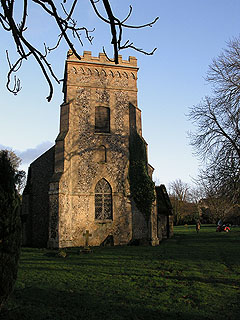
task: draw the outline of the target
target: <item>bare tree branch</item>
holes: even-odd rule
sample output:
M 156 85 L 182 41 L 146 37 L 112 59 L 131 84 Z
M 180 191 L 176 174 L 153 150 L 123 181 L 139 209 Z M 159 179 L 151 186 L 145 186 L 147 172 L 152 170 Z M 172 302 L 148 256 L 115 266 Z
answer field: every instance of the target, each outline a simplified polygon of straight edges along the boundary
M 188 117 L 196 126 L 196 131 L 189 134 L 191 144 L 196 151 L 196 154 L 205 162 L 205 169 L 201 170 L 199 178 L 206 186 L 207 182 L 217 196 L 223 195 L 231 198 L 236 203 L 240 203 L 240 106 L 240 42 L 238 38 L 228 42 L 228 46 L 219 57 L 213 60 L 208 73 L 207 79 L 213 86 L 213 97 L 205 97 L 200 104 L 191 108 Z
M 156 23 L 159 18 L 155 18 L 152 22 L 146 24 L 138 25 L 140 26 L 128 25 L 124 23 L 128 20 L 132 13 L 132 8 L 130 5 L 130 10 L 126 18 L 122 21 L 116 17 L 113 13 L 110 5 L 109 0 L 102 0 L 107 16 L 107 18 L 103 17 L 99 12 L 96 5 L 94 0 L 90 0 L 91 3 L 96 14 L 100 19 L 106 23 L 110 24 L 112 38 L 111 42 L 114 48 L 114 60 L 117 65 L 118 63 L 118 57 L 119 51 L 123 50 L 124 49 L 129 49 L 129 48 L 144 54 L 148 55 L 152 55 L 157 49 L 158 48 L 154 48 L 151 52 L 148 52 L 142 49 L 136 47 L 133 42 L 130 42 L 130 40 L 125 41 L 124 45 L 123 43 L 122 45 L 122 39 L 123 29 L 125 28 L 129 29 L 133 28 L 135 29 L 139 29 L 147 27 L 151 27 Z M 104 48 L 104 53 L 108 56 L 105 51 L 105 49 Z
M 59 1 L 49 0 L 22 0 L 22 10 L 21 19 L 18 24 L 14 13 L 16 1 L 12 0 L 0 0 L 0 27 L 11 33 L 16 47 L 16 51 L 19 56 L 13 64 L 9 63 L 9 71 L 7 77 L 7 89 L 15 94 L 21 90 L 20 81 L 15 75 L 12 78 L 12 74 L 16 72 L 16 67 L 22 67 L 22 60 L 26 60 L 31 56 L 33 56 L 48 84 L 49 88 L 49 93 L 46 100 L 50 101 L 53 94 L 53 87 L 52 80 L 59 82 L 48 60 L 48 54 L 58 48 L 63 40 L 64 40 L 77 58 L 82 59 L 75 48 L 73 41 L 75 38 L 80 45 L 84 45 L 81 32 L 83 32 L 88 42 L 92 43 L 93 37 L 91 34 L 95 29 L 91 30 L 83 26 L 79 27 L 74 17 L 74 13 L 76 16 L 77 7 L 80 1 L 76 0 L 63 0 Z M 122 44 L 123 29 L 150 27 L 159 19 L 157 18 L 149 23 L 138 26 L 134 26 L 125 24 L 130 17 L 133 11 L 131 5 L 127 15 L 122 21 L 114 15 L 109 0 L 89 0 L 97 17 L 110 26 L 110 30 L 112 38 L 111 43 L 114 49 L 114 61 L 118 64 L 118 56 L 120 50 L 129 48 L 145 54 L 151 55 L 155 52 L 156 48 L 149 53 L 137 47 L 129 40 Z M 50 17 L 52 17 L 60 32 L 55 45 L 51 48 L 44 43 L 44 49 L 40 50 L 29 41 L 26 36 L 28 11 L 29 3 L 35 4 Z M 102 16 L 99 12 L 97 5 L 101 5 L 107 17 Z M 12 88 L 11 86 L 11 79 L 15 80 Z M 69 9 L 67 10 L 65 5 L 68 1 Z M 8 63 L 10 61 L 7 55 Z

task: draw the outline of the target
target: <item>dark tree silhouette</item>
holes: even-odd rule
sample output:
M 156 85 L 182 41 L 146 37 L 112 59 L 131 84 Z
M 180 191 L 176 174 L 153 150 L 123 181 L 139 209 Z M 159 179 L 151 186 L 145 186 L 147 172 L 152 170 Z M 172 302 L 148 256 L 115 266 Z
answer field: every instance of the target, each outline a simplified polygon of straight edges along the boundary
M 190 134 L 191 144 L 195 149 L 198 156 L 203 160 L 205 167 L 200 173 L 199 177 L 203 184 L 211 189 L 211 193 L 216 195 L 217 197 L 222 196 L 230 198 L 235 203 L 239 204 L 240 200 L 240 39 L 234 39 L 229 42 L 227 47 L 220 56 L 213 60 L 207 76 L 207 80 L 213 87 L 213 95 L 210 97 L 205 97 L 199 105 L 191 107 L 189 115 L 190 120 L 195 124 L 197 128 L 196 132 Z
M 18 263 L 20 253 L 21 233 L 20 210 L 20 198 L 16 188 L 16 183 L 18 183 L 18 171 L 16 170 L 15 163 L 16 158 L 11 159 L 9 152 L 6 150 L 1 150 L 0 153 L 0 311 L 13 289 L 17 277 Z
M 74 42 L 75 38 L 83 46 L 82 32 L 89 42 L 92 43 L 93 38 L 92 34 L 94 30 L 90 30 L 83 26 L 78 27 L 77 20 L 77 12 L 82 6 L 81 1 L 75 0 L 65 0 L 59 1 L 53 0 L 18 0 L 18 11 L 20 1 L 22 5 L 22 12 L 20 20 L 17 20 L 16 16 L 16 1 L 12 0 L 0 0 L 0 25 L 5 31 L 10 32 L 16 47 L 16 51 L 18 55 L 18 59 L 12 64 L 8 51 L 6 53 L 9 66 L 9 70 L 7 78 L 7 89 L 16 95 L 21 89 L 20 80 L 14 74 L 21 68 L 23 61 L 32 56 L 38 64 L 49 86 L 49 94 L 46 100 L 50 101 L 53 95 L 53 88 L 52 79 L 59 83 L 59 80 L 55 74 L 48 60 L 48 54 L 59 46 L 62 41 L 65 41 L 76 57 L 81 59 L 75 48 Z M 148 53 L 142 49 L 136 47 L 132 41 L 128 40 L 123 43 L 123 33 L 125 29 L 151 27 L 158 19 L 158 17 L 152 22 L 137 26 L 130 25 L 127 22 L 132 13 L 132 7 L 130 6 L 127 16 L 122 20 L 114 15 L 111 5 L 110 0 L 89 0 L 94 11 L 98 18 L 104 23 L 109 24 L 112 39 L 110 41 L 113 46 L 115 63 L 118 64 L 118 59 L 119 51 L 125 49 L 130 48 L 148 55 L 152 55 L 157 48 Z M 28 11 L 29 3 L 38 6 L 38 10 L 41 10 L 51 17 L 52 17 L 59 30 L 59 36 L 55 46 L 51 48 L 44 43 L 44 50 L 42 51 L 31 42 L 27 37 L 25 32 L 27 29 Z M 100 14 L 101 8 L 105 15 Z M 103 51 L 105 52 L 104 46 Z

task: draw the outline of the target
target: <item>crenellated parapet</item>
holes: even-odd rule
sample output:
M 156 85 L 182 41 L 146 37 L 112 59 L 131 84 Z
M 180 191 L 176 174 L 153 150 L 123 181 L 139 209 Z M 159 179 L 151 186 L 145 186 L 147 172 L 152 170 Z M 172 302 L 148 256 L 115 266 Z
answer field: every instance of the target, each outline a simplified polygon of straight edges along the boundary
M 133 90 L 137 91 L 137 73 L 138 69 L 137 64 L 137 59 L 130 56 L 128 60 L 122 60 L 122 56 L 119 57 L 119 64 L 116 65 L 113 61 L 109 60 L 104 53 L 99 53 L 99 57 L 93 57 L 90 51 L 84 51 L 83 57 L 81 55 L 81 60 L 77 59 L 75 55 L 73 55 L 69 50 L 66 64 L 65 81 L 70 86 L 74 85 L 75 86 L 81 84 L 81 86 L 89 86 L 99 88 L 115 88 L 129 90 Z
M 96 64 L 97 63 L 109 65 L 116 65 L 114 61 L 109 59 L 104 53 L 99 53 L 99 56 L 97 57 L 93 57 L 91 53 L 91 51 L 84 51 L 83 55 L 81 56 L 81 60 L 80 60 L 73 54 L 72 50 L 69 50 L 67 56 L 67 60 L 70 61 L 80 61 L 87 62 Z M 119 65 L 129 67 L 137 67 L 137 60 L 135 57 L 131 56 L 130 55 L 128 60 L 122 60 L 122 55 L 120 55 L 118 56 L 119 60 Z

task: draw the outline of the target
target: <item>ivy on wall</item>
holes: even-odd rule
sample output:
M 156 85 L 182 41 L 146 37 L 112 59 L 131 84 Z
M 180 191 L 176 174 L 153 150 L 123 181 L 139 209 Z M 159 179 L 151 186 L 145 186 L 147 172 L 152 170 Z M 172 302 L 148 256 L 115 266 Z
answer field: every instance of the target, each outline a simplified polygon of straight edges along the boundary
M 130 147 L 129 145 L 130 159 L 129 173 L 130 191 L 132 196 L 139 211 L 142 212 L 146 220 L 148 221 L 152 211 L 152 205 L 155 199 L 155 186 L 152 180 L 148 174 L 148 168 L 146 148 L 145 141 L 136 131 L 130 135 Z

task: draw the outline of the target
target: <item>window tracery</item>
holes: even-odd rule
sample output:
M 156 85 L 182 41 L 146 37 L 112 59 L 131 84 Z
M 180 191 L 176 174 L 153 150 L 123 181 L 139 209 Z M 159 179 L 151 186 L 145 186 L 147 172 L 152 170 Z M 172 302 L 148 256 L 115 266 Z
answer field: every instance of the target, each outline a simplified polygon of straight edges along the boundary
M 96 184 L 95 191 L 95 219 L 98 220 L 103 220 L 112 219 L 112 192 L 110 184 L 104 179 L 102 179 Z

